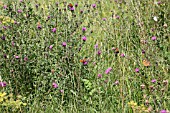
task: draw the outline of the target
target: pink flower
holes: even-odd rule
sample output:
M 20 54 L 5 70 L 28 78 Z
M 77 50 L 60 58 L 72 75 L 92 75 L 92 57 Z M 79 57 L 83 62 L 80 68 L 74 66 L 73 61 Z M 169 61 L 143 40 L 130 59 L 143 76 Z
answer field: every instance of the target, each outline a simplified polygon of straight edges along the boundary
M 92 7 L 95 8 L 96 8 L 96 4 L 92 4 Z
M 106 21 L 106 18 L 101 19 L 104 21 Z
M 122 52 L 121 57 L 125 57 L 125 54 L 123 53 Z
M 28 57 L 24 57 L 24 61 L 28 61 Z
M 156 79 L 154 79 L 150 82 L 155 83 L 156 81 Z
M 64 90 L 60 90 L 61 93 L 64 93 Z
M 58 86 L 54 81 L 52 84 L 53 88 L 58 88 Z
M 6 82 L 0 82 L 0 87 L 5 87 L 7 85 Z
M 49 47 L 50 51 L 53 47 L 53 45 L 50 45 Z
M 19 56 L 15 56 L 16 59 L 19 59 Z
M 62 45 L 64 47 L 66 47 L 67 43 L 65 42 L 63 42 Z
M 53 28 L 52 31 L 53 32 L 55 33 L 56 32 L 56 28 Z
M 109 72 L 113 69 L 110 67 L 105 71 L 105 74 L 111 73 Z
M 114 84 L 116 85 L 120 84 L 119 83 L 118 79 L 117 82 L 116 80 Z
M 153 36 L 152 39 L 153 41 L 156 40 L 156 36 Z
M 98 78 L 102 78 L 102 74 L 98 74 Z
M 98 44 L 95 44 L 94 48 L 97 49 L 98 48 Z
M 84 33 L 86 31 L 86 27 L 83 27 L 82 30 Z
M 21 13 L 23 11 L 19 9 L 18 12 L 19 13 Z
M 86 36 L 83 36 L 82 39 L 84 41 L 88 40 L 87 39 Z
M 165 110 L 161 110 L 160 113 L 167 113 L 167 111 Z
M 99 56 L 101 53 L 101 51 L 99 49 L 97 53 Z
M 136 72 L 138 73 L 139 72 L 139 68 L 136 68 L 135 71 Z

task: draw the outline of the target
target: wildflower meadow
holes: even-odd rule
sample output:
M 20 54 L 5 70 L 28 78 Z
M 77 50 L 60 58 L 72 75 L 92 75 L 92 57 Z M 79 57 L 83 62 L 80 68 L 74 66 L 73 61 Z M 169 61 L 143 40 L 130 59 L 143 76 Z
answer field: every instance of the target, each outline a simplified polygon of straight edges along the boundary
M 170 0 L 76 0 L 0 0 L 0 113 L 170 113 L 170 37 Z

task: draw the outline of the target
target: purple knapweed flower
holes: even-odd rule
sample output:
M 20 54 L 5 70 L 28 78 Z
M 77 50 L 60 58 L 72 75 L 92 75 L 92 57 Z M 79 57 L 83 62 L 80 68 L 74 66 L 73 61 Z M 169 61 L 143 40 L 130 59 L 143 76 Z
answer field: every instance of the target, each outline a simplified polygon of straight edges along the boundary
M 83 12 L 83 10 L 80 10 L 81 15 Z
M 20 13 L 23 11 L 19 9 L 17 12 Z
M 67 43 L 65 42 L 63 42 L 62 45 L 64 47 L 66 47 Z
M 1 39 L 4 40 L 7 38 L 4 36 L 2 36 Z
M 78 7 L 78 3 L 77 4 L 76 2 L 75 7 Z
M 76 9 L 74 7 L 70 7 L 70 11 L 74 11 Z
M 64 90 L 60 90 L 60 93 L 64 93 Z
M 88 40 L 87 39 L 86 36 L 83 36 L 82 39 L 84 41 Z
M 5 54 L 3 55 L 6 60 L 7 56 L 7 55 Z
M 136 68 L 135 71 L 136 72 L 138 73 L 139 72 L 139 68 Z
M 154 41 L 155 39 L 156 41 L 156 36 L 153 36 L 151 39 Z
M 24 57 L 24 61 L 28 61 L 28 57 Z
M 161 110 L 160 113 L 167 113 L 167 111 L 165 110 Z
M 6 30 L 7 28 L 7 26 L 3 26 L 3 29 Z
M 54 88 L 58 88 L 58 86 L 54 81 L 52 84 L 53 89 Z
M 115 50 L 117 48 L 113 47 L 112 46 L 112 50 Z
M 15 56 L 16 59 L 19 59 L 19 56 Z
M 105 71 L 105 74 L 111 73 L 109 72 L 113 69 L 110 67 Z
M 39 29 L 42 29 L 42 26 L 41 25 L 37 25 L 38 30 Z
M 95 8 L 96 8 L 96 4 L 92 4 L 92 7 Z
M 82 65 L 87 65 L 88 63 L 88 61 L 86 61 L 82 63 L 84 64 Z
M 158 1 L 157 4 L 159 5 L 163 2 L 160 1 Z
M 53 45 L 50 45 L 49 48 L 51 51 L 53 47 Z
M 99 56 L 101 53 L 101 51 L 99 49 L 97 53 Z
M 98 78 L 102 78 L 102 74 L 98 74 Z
M 117 82 L 116 80 L 114 84 L 116 85 L 120 84 L 119 83 L 118 79 Z
M 125 57 L 125 54 L 123 53 L 122 52 L 121 57 Z
M 115 18 L 118 19 L 121 17 L 117 15 Z
M 97 49 L 98 48 L 98 44 L 95 44 L 94 48 Z
M 106 18 L 101 19 L 104 21 L 106 21 Z
M 53 28 L 52 31 L 53 32 L 55 33 L 56 32 L 56 28 Z
M 14 41 L 11 42 L 12 46 L 16 46 L 15 45 Z
M 86 31 L 86 27 L 83 27 L 82 30 L 84 33 Z
M 6 9 L 7 9 L 7 5 L 4 5 L 3 8 Z
M 142 50 L 142 54 L 145 54 L 145 50 Z
M 150 82 L 155 83 L 156 81 L 156 79 L 154 79 Z
M 7 85 L 6 82 L 0 82 L 0 87 L 5 87 Z

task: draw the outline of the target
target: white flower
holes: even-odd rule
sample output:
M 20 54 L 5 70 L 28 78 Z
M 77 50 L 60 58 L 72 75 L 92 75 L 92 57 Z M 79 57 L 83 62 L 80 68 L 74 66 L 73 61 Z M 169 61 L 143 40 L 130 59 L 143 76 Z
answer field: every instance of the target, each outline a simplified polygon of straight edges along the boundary
M 158 22 L 156 21 L 158 21 L 158 17 L 155 16 L 153 17 L 154 21 Z

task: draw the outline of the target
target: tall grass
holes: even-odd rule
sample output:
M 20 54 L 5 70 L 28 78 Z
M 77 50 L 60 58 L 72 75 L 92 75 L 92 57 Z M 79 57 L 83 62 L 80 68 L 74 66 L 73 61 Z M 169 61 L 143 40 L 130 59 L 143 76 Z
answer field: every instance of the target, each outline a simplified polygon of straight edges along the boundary
M 151 112 L 156 113 L 162 110 L 168 111 L 170 107 L 169 76 L 169 69 L 170 55 L 169 51 L 170 13 L 170 3 L 166 0 L 159 1 L 147 0 L 104 0 L 94 1 L 90 0 L 84 1 L 53 1 L 55 0 L 47 1 L 13 1 L 10 0 L 1 2 L 0 15 L 0 57 L 0 82 L 6 82 L 6 86 L 0 86 L 0 92 L 6 92 L 8 95 L 13 94 L 12 98 L 17 101 L 17 95 L 23 95 L 19 99 L 28 104 L 24 106 L 19 105 L 18 109 L 10 104 L 10 100 L 0 95 L 0 100 L 3 99 L 0 111 L 3 112 L 26 112 L 30 113 L 35 112 L 67 112 L 81 112 L 126 113 L 134 113 Z M 75 9 L 72 12 L 68 6 L 70 2 Z M 82 28 L 87 28 L 83 32 Z M 82 40 L 85 35 L 86 39 Z M 78 6 L 75 6 L 77 2 Z M 14 103 L 18 105 L 15 101 Z

